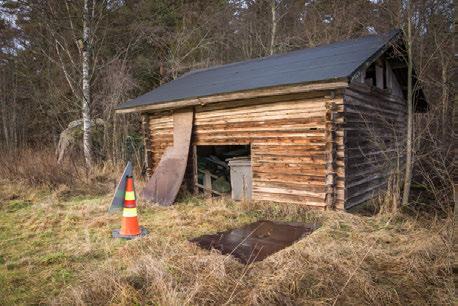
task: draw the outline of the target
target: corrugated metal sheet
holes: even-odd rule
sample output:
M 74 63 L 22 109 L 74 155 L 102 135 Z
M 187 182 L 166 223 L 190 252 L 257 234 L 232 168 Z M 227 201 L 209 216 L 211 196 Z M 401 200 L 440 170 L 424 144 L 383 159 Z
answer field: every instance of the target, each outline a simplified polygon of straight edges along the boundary
M 209 96 L 218 94 L 250 90 L 283 85 L 300 84 L 351 77 L 363 64 L 377 56 L 399 35 L 400 31 L 393 31 L 386 35 L 370 35 L 360 38 L 330 44 L 252 60 L 246 61 L 190 72 L 145 94 L 118 106 L 117 109 L 126 109 L 139 106 L 165 103 L 177 100 Z

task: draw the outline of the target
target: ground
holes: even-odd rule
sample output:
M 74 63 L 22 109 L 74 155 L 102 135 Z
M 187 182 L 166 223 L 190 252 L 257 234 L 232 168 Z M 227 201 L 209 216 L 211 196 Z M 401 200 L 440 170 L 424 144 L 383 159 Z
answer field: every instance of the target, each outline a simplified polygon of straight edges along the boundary
M 443 219 L 425 219 L 404 215 L 363 216 L 341 212 L 307 210 L 296 207 L 267 203 L 238 203 L 227 200 L 185 196 L 174 206 L 166 208 L 139 204 L 140 223 L 149 229 L 150 235 L 146 238 L 130 241 L 111 239 L 111 231 L 120 226 L 120 215 L 107 213 L 111 195 L 73 195 L 65 190 L 25 190 L 21 187 L 5 183 L 0 185 L 0 305 L 27 304 L 115 304 L 119 305 L 142 304 L 176 305 L 195 304 L 402 304 L 450 304 L 454 295 L 450 264 L 452 257 L 449 241 L 451 223 Z M 322 226 L 309 236 L 260 262 L 246 266 L 226 255 L 200 249 L 187 240 L 200 235 L 229 229 L 262 219 L 308 222 L 317 222 Z

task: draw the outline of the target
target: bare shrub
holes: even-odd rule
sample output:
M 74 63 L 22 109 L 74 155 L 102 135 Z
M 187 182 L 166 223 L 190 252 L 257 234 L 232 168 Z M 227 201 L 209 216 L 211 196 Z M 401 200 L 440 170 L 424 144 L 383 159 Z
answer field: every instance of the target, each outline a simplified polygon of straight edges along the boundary
M 453 144 L 457 141 L 456 136 L 452 133 L 442 140 L 435 126 L 439 114 L 432 112 L 417 118 L 419 129 L 417 139 L 418 144 L 416 168 L 414 168 L 414 182 L 417 192 L 415 192 L 412 201 L 416 208 L 425 211 L 438 213 L 449 216 L 453 215 L 454 199 L 454 181 L 453 174 L 456 170 L 456 157 L 453 150 Z
M 125 59 L 124 60 L 114 59 L 105 65 L 101 71 L 99 88 L 97 92 L 94 96 L 94 102 L 100 112 L 104 122 L 103 137 L 103 141 L 100 147 L 100 153 L 105 159 L 116 163 L 124 159 L 129 156 L 131 157 L 129 150 L 129 137 L 138 133 L 138 127 L 137 123 L 140 119 L 138 114 L 133 114 L 125 116 L 114 115 L 114 109 L 121 101 L 125 101 L 131 98 L 129 95 L 131 91 L 137 87 L 136 81 L 133 79 L 131 70 Z
M 76 178 L 75 174 L 78 170 L 77 166 L 73 163 L 69 162 L 59 166 L 54 155 L 50 150 L 43 150 L 23 149 L 21 150 L 8 152 L 4 152 L 0 161 L 0 175 L 5 179 L 12 181 L 20 181 L 33 186 L 42 185 L 52 187 L 56 187 L 60 185 L 70 185 L 74 183 Z
M 0 175 L 3 180 L 10 182 L 22 184 L 29 187 L 45 187 L 59 192 L 63 195 L 76 194 L 101 194 L 108 191 L 107 187 L 112 185 L 112 175 L 117 172 L 111 166 L 109 170 L 106 165 L 102 165 L 90 172 L 87 171 L 82 160 L 76 159 L 69 159 L 62 162 L 58 163 L 54 153 L 51 149 L 38 149 L 24 148 L 16 151 L 6 151 L 1 154 L 0 163 Z

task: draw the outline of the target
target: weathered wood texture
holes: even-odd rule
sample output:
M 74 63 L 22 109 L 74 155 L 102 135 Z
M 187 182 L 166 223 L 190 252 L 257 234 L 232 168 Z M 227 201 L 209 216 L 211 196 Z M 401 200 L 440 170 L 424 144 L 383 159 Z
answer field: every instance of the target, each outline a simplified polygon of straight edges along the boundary
M 370 88 L 365 85 L 353 84 L 343 92 L 336 91 L 336 96 L 330 91 L 319 91 L 312 93 L 297 93 L 288 95 L 239 100 L 195 107 L 195 117 L 192 138 L 192 145 L 226 145 L 251 144 L 253 179 L 253 199 L 309 205 L 317 207 L 334 207 L 338 209 L 349 208 L 372 198 L 386 186 L 387 178 L 397 167 L 402 169 L 405 129 L 406 104 L 402 99 L 390 95 L 385 91 Z M 149 115 L 149 124 L 151 148 L 151 169 L 157 165 L 165 149 L 173 144 L 172 127 L 172 111 L 153 113 Z M 185 183 L 193 179 L 193 166 L 190 158 Z
M 253 178 L 253 200 L 261 200 L 301 204 L 325 208 L 329 197 L 336 197 L 338 192 L 333 179 L 330 185 L 326 183 L 328 168 L 337 170 L 336 155 L 328 154 L 328 149 L 337 147 L 336 133 L 330 134 L 329 129 L 333 128 L 330 122 L 330 104 L 333 112 L 342 111 L 343 96 L 333 97 L 328 91 L 311 94 L 299 94 L 276 97 L 235 101 L 196 107 L 192 141 L 192 145 L 226 145 L 251 144 L 251 151 Z M 150 125 L 152 153 L 152 167 L 157 165 L 165 149 L 173 143 L 171 113 L 162 112 L 150 114 Z M 335 203 L 333 199 L 328 203 Z
M 340 177 L 344 184 L 345 209 L 349 208 L 371 199 L 385 189 L 389 176 L 404 166 L 404 158 L 406 123 L 406 102 L 401 98 L 390 95 L 388 91 L 372 88 L 361 84 L 352 84 L 344 93 L 344 104 L 343 123 L 339 128 L 344 137 L 344 145 L 339 151 L 338 161 L 344 164 L 345 174 Z
M 145 200 L 154 202 L 163 205 L 172 205 L 175 201 L 175 199 L 182 184 L 188 165 L 189 150 L 191 142 L 194 114 L 193 108 L 188 108 L 179 110 L 172 115 L 173 127 L 173 146 L 169 146 L 164 152 L 162 157 L 156 166 L 153 173 L 140 194 L 141 198 Z
M 146 113 L 147 114 L 142 114 L 142 126 L 144 141 L 145 148 L 144 152 L 145 166 L 145 173 L 148 178 L 152 175 L 152 151 L 151 136 L 151 132 L 149 128 L 149 123 L 150 119 L 148 114 Z
M 275 87 L 257 89 L 253 90 L 225 93 L 204 97 L 179 100 L 132 107 L 124 109 L 117 109 L 116 113 L 145 112 L 171 110 L 179 108 L 213 104 L 219 104 L 222 102 L 227 101 L 244 100 L 250 99 L 279 97 L 283 95 L 308 93 L 320 91 L 341 89 L 346 88 L 348 84 L 346 79 L 342 79 L 329 82 L 324 82 L 296 85 L 274 86 Z

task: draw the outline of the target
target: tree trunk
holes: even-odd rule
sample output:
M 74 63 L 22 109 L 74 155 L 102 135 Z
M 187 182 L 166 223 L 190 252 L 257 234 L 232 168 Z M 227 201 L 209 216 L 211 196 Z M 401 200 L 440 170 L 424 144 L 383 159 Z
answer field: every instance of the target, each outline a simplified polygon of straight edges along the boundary
M 91 102 L 90 73 L 91 52 L 90 27 L 90 15 L 89 0 L 84 0 L 83 21 L 83 40 L 82 63 L 82 89 L 83 93 L 82 106 L 83 132 L 83 148 L 86 165 L 89 169 L 93 166 L 92 152 L 92 134 L 91 121 L 90 106 Z
M 408 72 L 407 95 L 407 128 L 406 151 L 406 157 L 405 172 L 403 188 L 402 206 L 406 206 L 408 204 L 410 192 L 412 175 L 413 157 L 413 113 L 413 98 L 412 77 L 413 73 L 412 50 L 412 44 L 411 21 L 411 4 L 409 3 L 408 11 L 407 32 L 406 43 L 407 47 L 408 65 Z
M 2 111 L 3 109 L 2 116 L 3 129 L 4 139 L 5 143 L 4 144 L 7 149 L 9 149 L 10 144 L 9 139 L 8 127 L 7 120 L 7 104 L 6 99 L 5 97 L 2 107 Z
M 13 61 L 12 82 L 11 81 L 12 89 L 12 102 L 10 106 L 11 112 L 11 123 L 10 121 L 11 131 L 10 129 L 11 135 L 12 147 L 15 149 L 19 148 L 18 147 L 18 135 L 17 131 L 18 127 L 17 116 L 17 89 L 18 91 L 17 81 L 16 66 L 14 62 Z
M 448 143 L 450 132 L 449 127 L 449 120 L 450 116 L 448 104 L 449 97 L 448 96 L 447 72 L 448 70 L 446 59 L 442 52 L 440 52 L 441 60 L 441 77 L 442 93 L 441 97 L 442 103 L 442 137 L 443 149 L 445 153 L 449 146 L 449 141 Z
M 272 20 L 271 31 L 270 49 L 269 51 L 270 55 L 273 55 L 275 50 L 275 44 L 277 28 L 276 8 L 276 2 L 275 0 L 271 0 L 271 22 Z
M 0 86 L 1 91 L 0 100 L 0 106 L 2 121 L 2 126 L 4 141 L 5 142 L 1 144 L 8 149 L 10 144 L 9 142 L 8 121 L 8 116 L 7 112 L 8 108 L 8 104 L 7 99 L 8 99 L 7 88 L 7 76 L 9 75 L 5 66 L 0 72 Z

